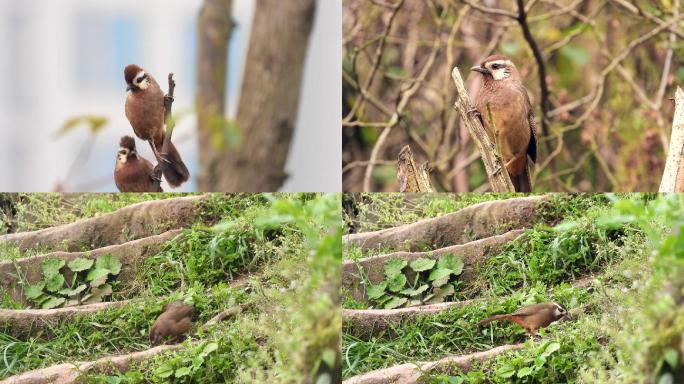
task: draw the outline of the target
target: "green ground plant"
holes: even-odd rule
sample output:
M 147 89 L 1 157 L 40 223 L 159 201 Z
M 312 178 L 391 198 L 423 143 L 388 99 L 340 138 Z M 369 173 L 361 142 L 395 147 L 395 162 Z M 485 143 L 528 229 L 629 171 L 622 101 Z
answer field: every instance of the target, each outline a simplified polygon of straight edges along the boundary
M 118 258 L 108 254 L 104 254 L 95 259 L 77 258 L 69 262 L 59 259 L 48 259 L 42 262 L 42 271 L 43 279 L 35 284 L 25 286 L 24 294 L 37 308 L 48 309 L 98 303 L 112 294 L 112 283 L 121 270 L 122 265 Z
M 133 299 L 130 303 L 91 315 L 74 317 L 74 321 L 59 324 L 37 333 L 19 334 L 0 328 L 0 350 L 5 358 L 0 360 L 0 378 L 65 361 L 85 361 L 112 354 L 120 354 L 149 348 L 148 330 L 166 302 L 182 300 L 195 306 L 195 325 L 190 337 L 179 350 L 136 365 L 126 373 L 102 375 L 94 372 L 83 378 L 85 382 L 112 383 L 209 383 L 253 380 L 265 382 L 275 377 L 288 381 L 330 382 L 341 361 L 338 352 L 341 317 L 339 287 L 341 244 L 340 196 L 336 194 L 274 194 L 270 195 L 228 195 L 214 198 L 204 207 L 207 219 L 219 216 L 219 224 L 214 226 L 197 225 L 183 232 L 184 237 L 171 242 L 139 269 L 135 288 L 116 299 Z M 247 308 L 230 321 L 220 322 L 203 331 L 199 326 L 221 311 L 243 304 Z M 228 287 L 237 277 L 246 281 L 240 288 Z
M 681 349 L 683 295 L 679 294 L 684 283 L 680 267 L 684 247 L 680 243 L 684 213 L 682 197 L 648 195 L 571 195 L 557 194 L 543 208 L 546 221 L 553 223 L 553 228 L 538 222 L 519 241 L 513 242 L 473 271 L 474 278 L 458 290 L 455 300 L 471 299 L 464 305 L 399 323 L 371 336 L 359 336 L 352 323 L 343 326 L 344 378 L 373 370 L 413 361 L 428 361 L 485 350 L 501 345 L 524 342 L 524 348 L 475 365 L 469 372 L 444 374 L 436 372 L 424 376 L 422 381 L 430 383 L 590 383 L 677 382 L 682 379 Z M 523 305 L 547 301 L 556 301 L 577 314 L 572 321 L 559 323 L 541 331 L 541 338 L 529 338 L 521 327 L 507 322 L 493 322 L 482 328 L 474 325 L 480 320 L 494 314 L 511 312 Z M 365 308 L 363 304 L 345 294 L 345 308 Z M 357 258 L 365 257 L 360 250 L 351 248 L 348 253 Z M 651 257 L 655 248 L 659 256 Z
M 375 305 L 387 309 L 393 309 L 401 307 L 407 307 L 444 302 L 448 297 L 453 296 L 459 285 L 457 279 L 463 270 L 464 263 L 453 254 L 446 254 L 437 259 L 419 258 L 411 262 L 401 259 L 394 259 L 386 261 L 384 265 L 385 280 L 375 285 L 368 284 L 367 296 Z

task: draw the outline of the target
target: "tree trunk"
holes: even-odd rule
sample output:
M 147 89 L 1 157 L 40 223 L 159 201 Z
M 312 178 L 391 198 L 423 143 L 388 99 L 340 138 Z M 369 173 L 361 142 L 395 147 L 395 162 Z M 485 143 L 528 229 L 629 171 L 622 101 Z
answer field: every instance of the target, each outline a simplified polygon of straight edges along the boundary
M 236 121 L 242 136 L 242 141 L 238 149 L 225 149 L 217 169 L 213 169 L 213 177 L 202 186 L 204 190 L 236 192 L 277 191 L 287 178 L 284 168 L 294 130 L 299 103 L 300 91 L 309 38 L 315 15 L 315 0 L 257 0 L 256 7 Z M 332 127 L 318 127 L 323 130 Z
M 219 118 L 224 118 L 225 113 L 228 45 L 233 24 L 231 15 L 232 9 L 232 0 L 205 0 L 199 15 L 198 34 L 197 86 L 196 107 L 198 122 L 199 168 L 198 183 L 198 191 L 218 191 L 216 182 L 222 175 L 220 164 L 221 159 L 224 155 L 226 145 L 217 145 L 216 135 L 221 135 L 221 125 L 216 123 Z

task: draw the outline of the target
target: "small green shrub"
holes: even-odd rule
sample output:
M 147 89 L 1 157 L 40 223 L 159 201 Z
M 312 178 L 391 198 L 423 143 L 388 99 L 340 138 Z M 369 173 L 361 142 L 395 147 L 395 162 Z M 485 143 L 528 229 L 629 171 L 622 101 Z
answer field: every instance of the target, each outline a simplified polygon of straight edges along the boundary
M 408 307 L 445 302 L 449 297 L 454 295 L 458 286 L 458 277 L 462 272 L 464 265 L 462 261 L 452 254 L 444 254 L 437 260 L 425 258 L 420 258 L 410 262 L 400 259 L 388 260 L 384 265 L 385 280 L 375 285 L 369 285 L 367 292 L 368 297 L 376 306 L 380 306 L 386 309 L 393 309 L 401 307 Z
M 48 309 L 59 307 L 67 307 L 102 302 L 103 298 L 111 295 L 113 291 L 111 283 L 121 271 L 121 262 L 114 256 L 105 254 L 95 260 L 83 258 L 74 259 L 68 263 L 60 259 L 47 259 L 42 264 L 43 279 L 36 284 L 25 286 L 24 294 L 37 308 Z M 70 274 L 72 278 L 66 278 Z

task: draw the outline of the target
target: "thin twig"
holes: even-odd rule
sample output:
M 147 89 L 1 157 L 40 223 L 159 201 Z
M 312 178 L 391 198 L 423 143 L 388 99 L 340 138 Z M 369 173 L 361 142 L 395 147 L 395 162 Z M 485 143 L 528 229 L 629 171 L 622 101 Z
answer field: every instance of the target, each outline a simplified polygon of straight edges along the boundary
M 168 153 L 168 149 L 175 126 L 175 121 L 172 116 L 172 105 L 174 101 L 174 93 L 176 84 L 173 77 L 174 73 L 169 73 L 168 78 L 168 94 L 164 97 L 165 113 L 165 135 L 161 153 L 162 157 Z M 164 161 L 160 161 L 154 169 L 154 174 L 155 180 L 154 185 L 157 191 L 161 192 L 161 177 L 164 169 L 167 165 Z

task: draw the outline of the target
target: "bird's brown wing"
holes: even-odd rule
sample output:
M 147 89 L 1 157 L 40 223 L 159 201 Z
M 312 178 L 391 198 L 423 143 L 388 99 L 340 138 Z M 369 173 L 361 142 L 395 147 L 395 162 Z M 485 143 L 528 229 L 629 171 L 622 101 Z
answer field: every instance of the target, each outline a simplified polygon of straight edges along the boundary
M 516 316 L 523 317 L 533 315 L 538 313 L 545 308 L 547 304 L 543 303 L 538 303 L 540 304 L 535 304 L 527 306 L 520 308 L 511 314 L 512 316 Z
M 527 152 L 532 161 L 536 163 L 537 155 L 537 125 L 534 113 L 534 109 L 530 101 L 529 95 L 525 89 L 524 92 L 527 101 L 528 109 L 528 121 L 531 132 L 530 139 Z

